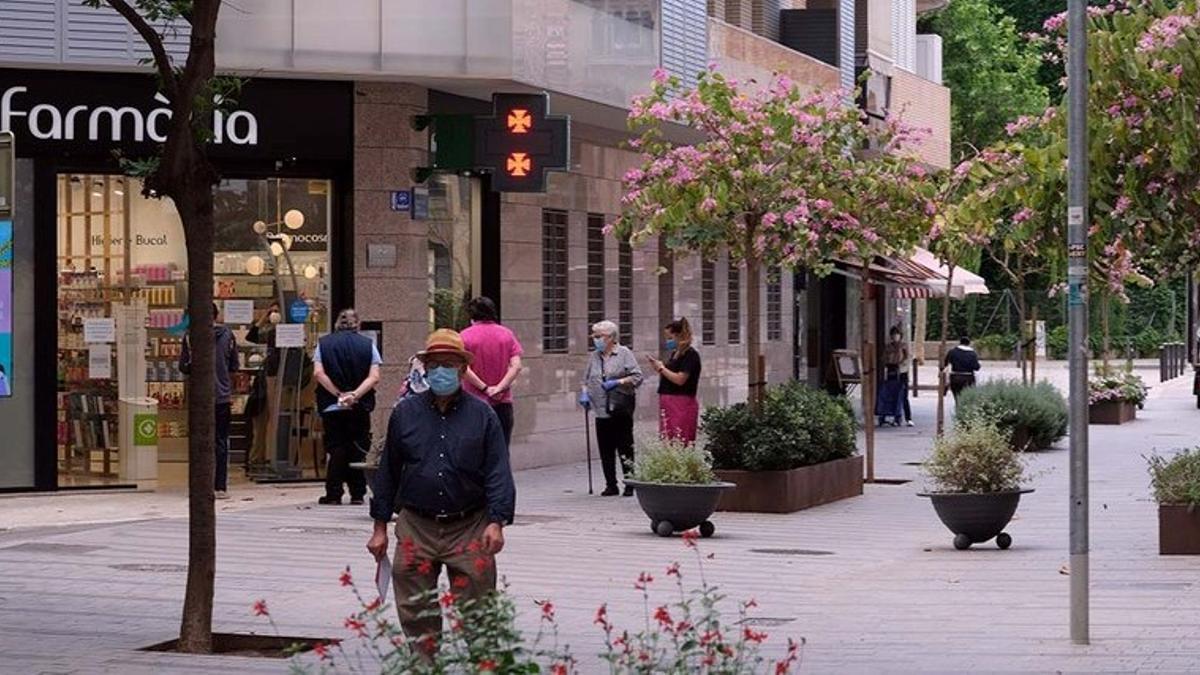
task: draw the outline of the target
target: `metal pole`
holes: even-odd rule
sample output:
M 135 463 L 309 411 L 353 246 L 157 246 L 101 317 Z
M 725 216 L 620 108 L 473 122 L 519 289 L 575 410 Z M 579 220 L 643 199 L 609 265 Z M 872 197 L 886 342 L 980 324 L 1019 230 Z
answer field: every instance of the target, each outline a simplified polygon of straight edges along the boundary
M 1088 328 L 1087 256 L 1088 190 L 1089 183 L 1087 115 L 1088 97 L 1086 0 L 1068 0 L 1068 258 L 1070 412 L 1070 636 L 1074 644 L 1089 644 L 1089 506 L 1088 483 L 1088 354 L 1086 349 Z

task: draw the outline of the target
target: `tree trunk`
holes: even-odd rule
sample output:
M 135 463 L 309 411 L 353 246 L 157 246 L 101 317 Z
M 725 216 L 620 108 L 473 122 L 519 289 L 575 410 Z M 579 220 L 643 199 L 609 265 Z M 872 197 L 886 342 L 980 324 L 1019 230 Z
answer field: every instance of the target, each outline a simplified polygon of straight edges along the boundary
M 1021 370 L 1022 384 L 1029 384 L 1028 373 L 1027 350 L 1026 341 L 1027 343 L 1026 308 L 1025 289 L 1023 283 L 1018 283 L 1016 287 L 1016 300 L 1019 331 L 1018 329 L 1019 341 L 1017 352 Z
M 182 196 L 176 203 L 184 228 L 188 263 L 188 310 L 190 318 L 189 338 L 192 352 L 192 369 L 186 384 L 189 420 L 188 484 L 189 488 L 189 563 L 178 650 L 190 653 L 209 653 L 212 647 L 212 619 L 215 569 L 214 444 L 215 409 L 213 396 L 215 375 L 213 316 L 213 245 L 214 235 L 212 187 L 206 180 L 184 187 Z
M 1101 294 L 1101 313 L 1102 335 L 1101 358 L 1103 371 L 1108 374 L 1110 367 L 1111 338 L 1110 331 L 1110 294 L 1106 293 Z
M 945 396 L 947 385 L 945 367 L 945 362 L 949 333 L 948 327 L 949 313 L 949 307 L 954 269 L 954 265 L 949 265 L 945 293 L 942 299 L 941 314 L 940 342 L 937 365 L 938 379 L 937 416 L 936 425 L 936 434 L 939 438 L 944 434 L 945 422 Z
M 874 331 L 870 330 L 873 316 L 874 303 L 871 299 L 870 272 L 870 257 L 863 260 L 862 282 L 860 303 L 861 383 L 865 446 L 866 480 L 872 483 L 875 479 L 875 408 L 874 404 L 875 388 L 874 351 L 871 338 Z
M 1030 310 L 1030 331 L 1031 335 L 1030 338 L 1032 347 L 1030 351 L 1030 384 L 1036 384 L 1037 380 L 1036 376 L 1038 355 L 1037 352 L 1038 348 L 1037 339 L 1038 303 L 1034 302 Z
M 748 370 L 748 400 L 751 410 L 757 412 L 760 408 L 765 386 L 765 375 L 760 362 L 761 346 L 761 287 L 761 261 L 755 247 L 755 238 L 760 217 L 756 215 L 747 216 L 745 240 L 746 288 L 746 331 Z

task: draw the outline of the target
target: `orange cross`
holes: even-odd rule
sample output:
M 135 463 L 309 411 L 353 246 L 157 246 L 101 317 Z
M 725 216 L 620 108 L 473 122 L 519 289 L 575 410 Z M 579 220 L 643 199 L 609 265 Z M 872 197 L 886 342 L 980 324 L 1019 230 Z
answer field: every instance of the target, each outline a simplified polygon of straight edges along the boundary
M 531 159 L 525 152 L 512 152 L 508 158 L 506 164 L 507 171 L 511 176 L 518 177 L 522 177 L 527 176 L 532 167 Z
M 532 126 L 532 119 L 528 111 L 524 109 L 517 108 L 511 110 L 507 117 L 507 126 L 510 132 L 516 134 L 525 134 Z

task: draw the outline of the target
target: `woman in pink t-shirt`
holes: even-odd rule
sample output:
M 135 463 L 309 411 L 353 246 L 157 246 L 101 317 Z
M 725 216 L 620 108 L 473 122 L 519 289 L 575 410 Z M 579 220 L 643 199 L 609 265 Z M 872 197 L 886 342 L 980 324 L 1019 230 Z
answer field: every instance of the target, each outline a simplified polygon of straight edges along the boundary
M 505 435 L 506 443 L 510 445 L 513 426 L 513 410 L 511 386 L 521 370 L 522 347 L 513 332 L 498 322 L 498 313 L 494 302 L 486 297 L 476 297 L 468 303 L 468 311 L 473 324 L 461 332 L 465 348 L 475 357 L 465 376 L 465 387 L 467 391 L 489 403 L 498 416 Z

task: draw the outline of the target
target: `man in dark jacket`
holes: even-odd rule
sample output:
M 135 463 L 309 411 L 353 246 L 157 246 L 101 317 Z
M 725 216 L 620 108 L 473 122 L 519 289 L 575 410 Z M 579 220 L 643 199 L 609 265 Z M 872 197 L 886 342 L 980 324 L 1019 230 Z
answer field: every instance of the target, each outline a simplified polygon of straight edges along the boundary
M 970 346 L 971 340 L 965 336 L 960 339 L 960 344 L 949 351 L 946 356 L 943 366 L 950 369 L 950 377 L 949 381 L 951 390 L 957 403 L 958 395 L 964 388 L 974 386 L 976 381 L 975 373 L 980 370 L 981 366 L 976 351 Z
M 515 506 L 515 487 L 502 425 L 490 404 L 461 390 L 461 383 L 472 358 L 458 332 L 442 328 L 429 336 L 425 350 L 418 354 L 425 367 L 429 390 L 400 400 L 391 414 L 386 444 L 372 487 L 371 515 L 376 524 L 367 548 L 378 559 L 386 555 L 388 544 L 387 525 L 397 510 L 396 535 L 398 541 L 393 576 L 398 613 L 403 631 L 414 640 L 439 632 L 442 623 L 437 598 L 429 594 L 436 591 L 441 570 L 445 566 L 455 596 L 474 601 L 495 589 L 497 577 L 495 557 L 504 547 L 503 527 L 512 523 Z
M 316 402 L 323 419 L 325 449 L 327 456 L 326 495 L 319 500 L 319 504 L 341 504 L 344 483 L 348 485 L 352 504 L 363 504 L 366 488 L 365 478 L 361 470 L 351 468 L 350 463 L 363 461 L 371 443 L 371 427 L 370 414 L 375 408 L 375 388 L 380 378 L 381 357 L 373 341 L 359 333 L 359 319 L 354 309 L 345 309 L 339 314 L 333 333 L 321 338 L 313 356 L 315 377 L 319 385 L 316 392 Z
M 214 370 L 215 424 L 214 432 L 216 463 L 214 478 L 214 493 L 216 499 L 228 499 L 227 483 L 228 478 L 229 439 L 231 422 L 232 381 L 231 374 L 239 369 L 236 338 L 227 326 L 217 323 L 219 316 L 218 306 L 214 302 L 213 306 L 214 324 Z M 185 338 L 180 358 L 179 370 L 185 374 L 190 374 L 192 361 L 190 342 Z

